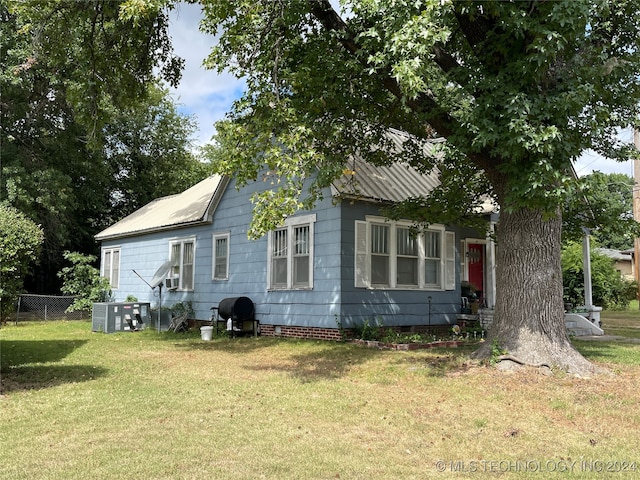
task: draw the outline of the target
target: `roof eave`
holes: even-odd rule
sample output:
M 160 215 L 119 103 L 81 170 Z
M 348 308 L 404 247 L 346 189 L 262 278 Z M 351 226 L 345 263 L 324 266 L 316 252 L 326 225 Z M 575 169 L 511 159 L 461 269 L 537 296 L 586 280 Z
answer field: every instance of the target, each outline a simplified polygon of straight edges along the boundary
M 214 213 L 218 206 L 230 180 L 229 177 L 222 176 L 215 190 L 212 195 L 204 212 L 198 219 L 191 220 L 178 223 L 152 227 L 138 230 L 104 235 L 98 234 L 94 236 L 95 240 L 101 242 L 107 240 L 112 240 L 135 237 L 149 234 L 181 229 L 197 226 L 211 224 L 212 222 Z M 177 196 L 176 194 L 162 198 L 167 198 Z
M 155 233 L 173 230 L 177 230 L 197 226 L 205 225 L 213 223 L 208 219 L 200 219 L 178 224 L 157 227 L 122 233 L 101 236 L 97 234 L 94 238 L 98 241 L 112 240 L 117 239 L 135 237 Z

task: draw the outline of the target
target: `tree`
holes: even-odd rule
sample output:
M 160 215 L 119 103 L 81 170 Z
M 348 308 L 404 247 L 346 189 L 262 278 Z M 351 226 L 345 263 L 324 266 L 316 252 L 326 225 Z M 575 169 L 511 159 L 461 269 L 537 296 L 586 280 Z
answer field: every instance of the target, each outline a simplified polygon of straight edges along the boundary
M 65 99 L 63 84 L 58 76 L 46 71 L 33 55 L 28 36 L 21 32 L 26 28 L 25 23 L 9 12 L 5 2 L 0 2 L 0 9 L 2 41 L 0 52 L 0 87 L 2 91 L 2 105 L 0 116 L 0 140 L 2 147 L 2 181 L 0 185 L 0 197 L 43 228 L 45 236 L 40 262 L 41 271 L 40 280 L 47 278 L 49 267 L 61 254 L 59 246 L 73 241 L 80 245 L 90 236 L 82 226 L 82 217 L 74 214 L 82 199 L 78 195 L 77 183 L 83 178 L 101 178 L 89 174 L 92 157 L 87 148 L 84 129 L 74 121 L 72 110 Z M 93 184 L 88 187 L 97 192 Z
M 121 108 L 146 96 L 148 84 L 157 82 L 158 76 L 175 86 L 179 80 L 184 61 L 173 54 L 168 28 L 167 11 L 158 9 L 164 0 L 136 1 L 95 0 L 88 2 L 61 2 L 57 0 L 2 0 L 3 16 L 18 20 L 18 34 L 28 39 L 28 56 L 24 58 L 20 69 L 27 70 L 36 65 L 63 88 L 64 96 L 79 123 L 85 126 L 88 140 L 99 139 L 102 127 L 109 119 L 112 107 Z M 136 8 L 143 10 L 144 14 L 130 15 L 126 21 L 121 13 Z
M 622 250 L 632 248 L 634 239 L 640 235 L 640 224 L 633 219 L 632 191 L 634 182 L 632 177 L 622 174 L 605 174 L 601 172 L 594 172 L 579 179 L 580 188 L 575 195 L 571 196 L 565 210 L 565 227 L 562 235 L 569 239 L 577 239 L 583 235 L 581 228 L 586 227 L 591 229 L 591 234 L 596 243 L 603 248 Z
M 113 112 L 109 121 L 104 128 L 104 145 L 102 149 L 108 182 L 105 190 L 110 196 L 100 210 L 102 215 L 99 227 L 104 228 L 130 214 L 156 198 L 180 192 L 193 185 L 207 176 L 209 167 L 200 161 L 192 151 L 191 139 L 195 128 L 194 122 L 190 117 L 179 114 L 176 106 L 166 90 L 151 85 L 146 98 Z
M 614 260 L 592 250 L 590 259 L 591 267 L 591 274 L 594 303 L 608 309 L 627 309 L 630 301 L 634 298 L 637 291 L 636 284 L 624 280 L 615 268 Z M 565 301 L 575 306 L 584 304 L 584 273 L 582 244 L 578 242 L 568 242 L 562 248 L 562 263 L 564 294 Z
M 247 93 L 236 102 L 227 122 L 218 125 L 220 147 L 219 172 L 235 175 L 240 183 L 255 180 L 264 169 L 280 179 L 282 187 L 257 197 L 253 235 L 260 235 L 300 208 L 311 205 L 329 183 L 344 172 L 349 156 L 358 153 L 378 165 L 396 161 L 383 134 L 392 126 L 414 135 L 404 146 L 402 159 L 427 172 L 435 167 L 435 160 L 423 156 L 420 142 L 438 135 L 447 139 L 441 166 L 443 182 L 439 193 L 413 203 L 416 222 L 455 222 L 469 213 L 439 208 L 454 195 L 478 203 L 481 193 L 492 193 L 501 207 L 498 241 L 497 299 L 495 317 L 489 340 L 476 354 L 487 358 L 496 342 L 522 363 L 556 365 L 575 373 L 591 373 L 594 367 L 572 348 L 564 327 L 560 257 L 562 206 L 567 193 L 575 188 L 570 165 L 587 147 L 614 159 L 628 159 L 632 149 L 616 141 L 615 130 L 638 122 L 640 48 L 638 0 L 590 1 L 451 1 L 345 0 L 345 12 L 341 17 L 328 0 L 292 0 L 286 1 L 220 0 L 204 3 L 204 31 L 219 34 L 219 44 L 208 59 L 211 68 L 228 68 L 246 79 Z M 109 28 L 118 29 L 118 22 L 145 25 L 159 16 L 169 0 L 132 0 L 109 4 L 121 14 Z M 84 50 L 91 72 L 98 49 Z M 308 192 L 302 187 L 309 178 L 313 182 Z M 130 52 L 117 60 L 126 65 Z M 145 33 L 136 29 L 134 42 Z M 54 55 L 51 66 L 62 59 Z
M 212 67 L 229 68 L 247 80 L 248 92 L 235 105 L 230 121 L 218 127 L 223 161 L 218 164 L 221 172 L 234 174 L 242 181 L 251 181 L 265 168 L 284 179 L 285 188 L 256 198 L 258 218 L 266 220 L 252 230 L 258 235 L 304 204 L 302 182 L 315 175 L 309 201 L 343 171 L 347 157 L 358 152 L 376 164 L 395 161 L 385 154 L 384 131 L 391 126 L 408 131 L 417 140 L 406 143 L 403 159 L 427 171 L 434 167 L 434 161 L 420 155 L 419 141 L 438 135 L 447 139 L 440 194 L 416 203 L 413 218 L 422 222 L 457 221 L 461 213 L 432 208 L 453 197 L 454 188 L 480 187 L 471 194 L 457 195 L 477 200 L 481 193 L 492 193 L 502 209 L 498 227 L 497 292 L 495 319 L 488 342 L 476 352 L 478 358 L 488 357 L 495 342 L 523 363 L 556 365 L 575 373 L 589 373 L 594 368 L 570 345 L 564 325 L 560 257 L 563 200 L 576 187 L 569 167 L 587 147 L 616 160 L 630 158 L 631 148 L 616 141 L 615 130 L 638 122 L 640 43 L 637 0 L 578 2 L 446 1 L 400 2 L 396 1 L 350 2 L 342 18 L 328 0 L 264 2 L 229 0 L 205 5 L 205 30 L 220 33 L 220 42 L 209 58 Z M 272 199 L 290 199 L 274 205 Z
M 63 252 L 68 249 L 95 255 L 97 246 L 92 235 L 157 197 L 180 192 L 206 176 L 205 167 L 192 153 L 190 140 L 194 130 L 193 120 L 178 113 L 166 90 L 158 87 L 146 64 L 155 59 L 144 60 L 150 39 L 132 49 L 136 39 L 141 42 L 146 35 L 118 37 L 126 26 L 110 24 L 110 16 L 117 12 L 109 2 L 22 2 L 10 4 L 0 0 L 2 44 L 0 50 L 0 88 L 3 92 L 0 119 L 0 141 L 2 145 L 2 179 L 0 197 L 42 226 L 46 235 L 38 275 L 27 277 L 27 285 L 31 291 L 50 293 L 58 291 L 60 284 L 56 273 L 63 267 Z M 81 57 L 107 45 L 129 57 L 139 71 L 124 71 L 111 65 L 120 75 L 106 77 L 104 59 Z M 74 88 L 92 81 L 92 77 L 103 79 L 95 105 L 101 111 L 88 114 L 89 103 L 75 97 Z M 70 56 L 42 50 L 55 47 L 52 35 L 58 35 L 59 47 Z M 68 31 L 66 35 L 61 35 L 55 19 L 60 20 Z M 72 38 L 82 39 L 83 45 L 72 46 L 68 42 Z M 131 92 L 127 86 L 134 78 L 140 84 Z M 80 64 L 89 65 L 87 70 L 77 69 Z M 98 23 L 105 21 L 109 24 L 97 28 Z
M 76 311 L 90 311 L 92 307 L 93 303 L 110 301 L 111 296 L 111 288 L 108 279 L 100 276 L 100 271 L 92 265 L 96 262 L 96 257 L 75 252 L 66 251 L 63 258 L 72 265 L 63 268 L 57 275 L 63 280 L 62 292 L 67 295 L 75 296 L 74 302 L 69 307 L 67 311 L 71 312 Z
M 4 204 L 0 204 L 0 322 L 4 322 L 13 309 L 18 296 L 21 292 L 24 280 L 33 262 L 37 260 L 43 241 L 43 233 L 41 228 L 17 210 Z

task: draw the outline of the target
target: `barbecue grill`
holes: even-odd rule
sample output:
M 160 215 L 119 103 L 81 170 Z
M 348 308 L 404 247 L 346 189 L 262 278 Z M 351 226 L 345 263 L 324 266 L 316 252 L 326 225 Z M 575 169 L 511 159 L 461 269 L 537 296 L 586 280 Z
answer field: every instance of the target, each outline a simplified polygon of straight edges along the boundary
M 226 298 L 220 301 L 217 308 L 213 306 L 212 310 L 217 310 L 215 322 L 216 326 L 216 332 L 218 332 L 221 323 L 226 323 L 226 330 L 232 335 L 251 333 L 257 336 L 258 322 L 255 318 L 255 307 L 253 301 L 246 296 L 238 297 Z

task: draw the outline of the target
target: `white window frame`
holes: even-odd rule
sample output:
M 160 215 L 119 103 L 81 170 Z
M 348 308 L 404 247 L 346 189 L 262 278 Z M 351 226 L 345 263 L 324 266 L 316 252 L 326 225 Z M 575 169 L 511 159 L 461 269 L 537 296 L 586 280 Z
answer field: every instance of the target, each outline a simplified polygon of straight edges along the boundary
M 195 286 L 196 252 L 196 236 L 191 236 L 189 237 L 177 238 L 169 241 L 169 258 L 172 262 L 170 270 L 169 277 L 179 276 L 179 281 L 178 290 L 193 291 Z M 192 265 L 191 286 L 186 282 L 184 273 L 185 267 L 184 259 L 185 245 L 188 244 L 193 244 L 192 257 Z M 180 255 L 180 261 L 177 265 L 173 263 L 173 250 L 175 245 L 179 245 Z
M 411 228 L 412 222 L 403 220 L 393 221 L 377 216 L 366 216 L 364 221 L 355 221 L 354 282 L 355 286 L 359 288 L 381 289 L 424 290 L 436 291 L 455 290 L 456 249 L 455 232 L 446 231 L 444 225 L 430 225 L 425 231 L 437 234 L 440 242 L 438 273 L 439 281 L 435 284 L 426 284 L 426 263 L 425 238 L 423 233 L 417 234 L 418 272 L 417 284 L 398 284 L 398 258 L 404 257 L 398 254 L 397 235 L 399 229 Z M 388 282 L 384 284 L 372 282 L 372 226 L 388 227 L 389 245 L 387 249 L 389 258 L 388 273 Z
M 313 289 L 314 273 L 314 225 L 316 221 L 316 214 L 305 215 L 292 217 L 287 218 L 283 227 L 270 231 L 268 235 L 267 250 L 267 290 L 308 290 Z M 273 277 L 273 267 L 275 242 L 274 237 L 277 232 L 282 232 L 286 232 L 286 245 L 279 250 L 285 253 L 280 257 L 286 260 L 286 283 L 275 284 Z M 308 281 L 298 284 L 294 283 L 294 270 L 296 257 L 308 257 Z M 295 234 L 295 230 L 300 227 L 308 227 L 308 236 L 306 245 L 308 252 L 302 255 L 296 255 Z
M 113 247 L 108 247 L 102 248 L 102 252 L 101 267 L 102 267 L 101 276 L 108 280 L 112 289 L 119 289 L 120 272 L 121 250 L 121 246 L 115 246 Z M 117 255 L 117 262 L 113 261 Z M 117 269 L 113 266 L 117 263 Z M 107 263 L 107 257 L 109 257 L 109 261 Z
M 212 280 L 228 280 L 229 276 L 230 242 L 230 235 L 229 231 L 224 233 L 214 233 L 212 237 Z M 225 270 L 224 275 L 216 275 L 216 268 L 218 259 L 216 246 L 219 239 L 226 239 L 226 256 L 224 257 L 225 261 Z

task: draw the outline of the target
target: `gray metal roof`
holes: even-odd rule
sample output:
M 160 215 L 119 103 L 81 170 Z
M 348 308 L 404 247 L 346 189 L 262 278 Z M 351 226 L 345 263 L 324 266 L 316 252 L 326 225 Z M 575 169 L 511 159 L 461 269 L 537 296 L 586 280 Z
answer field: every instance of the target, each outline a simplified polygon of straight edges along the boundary
M 428 174 L 423 174 L 407 163 L 402 161 L 396 162 L 389 166 L 374 166 L 359 158 L 355 158 L 349 163 L 352 167 L 346 170 L 344 175 L 333 183 L 333 195 L 342 197 L 381 203 L 393 203 L 403 201 L 413 197 L 427 197 L 440 183 L 440 170 L 436 167 Z M 408 138 L 408 134 L 391 128 L 387 133 L 388 138 L 394 143 L 398 156 L 402 155 L 403 144 Z M 445 140 L 441 138 L 423 142 L 423 154 L 437 159 L 440 155 L 436 147 Z M 490 214 L 498 211 L 497 205 L 490 199 L 486 198 L 476 210 L 477 214 Z
M 405 200 L 410 197 L 427 196 L 439 183 L 439 170 L 436 168 L 427 174 L 422 174 L 405 162 L 396 162 L 388 166 L 374 166 L 357 157 L 348 162 L 349 167 L 341 178 L 333 182 L 333 194 L 337 196 L 375 202 L 397 202 Z M 393 143 L 399 155 L 401 155 L 403 144 L 408 138 L 407 133 L 392 129 L 387 132 L 387 136 Z M 439 139 L 424 142 L 423 151 L 426 156 L 436 156 L 435 144 L 443 141 Z
M 601 255 L 608 257 L 617 261 L 632 261 L 632 256 L 630 251 L 622 251 L 614 249 L 602 248 L 598 247 L 593 250 Z
M 155 200 L 94 236 L 99 241 L 179 228 L 211 221 L 215 208 L 227 185 L 228 179 L 215 174 L 181 193 Z M 439 171 L 436 167 L 429 174 L 423 174 L 406 163 L 398 162 L 388 166 L 374 166 L 359 158 L 355 158 L 348 161 L 350 170 L 332 184 L 332 195 L 344 198 L 351 198 L 364 201 L 388 203 L 399 202 L 411 197 L 428 196 L 439 184 Z M 408 137 L 405 133 L 395 130 L 389 130 L 388 135 L 400 155 L 403 144 Z M 438 139 L 424 143 L 424 155 L 437 155 L 435 145 L 443 140 Z M 478 211 L 481 215 L 496 211 L 495 205 L 487 200 Z
M 98 241 L 114 238 L 124 237 L 187 226 L 206 222 L 210 220 L 216 205 L 226 186 L 227 180 L 219 175 L 213 175 L 184 191 L 178 194 L 160 198 L 153 201 L 94 236 Z
M 334 195 L 350 198 L 379 202 L 399 202 L 411 197 L 424 196 L 429 194 L 439 183 L 439 172 L 435 170 L 426 175 L 421 174 L 409 165 L 402 163 L 395 163 L 389 166 L 374 166 L 356 158 L 353 163 L 353 169 L 334 182 Z

